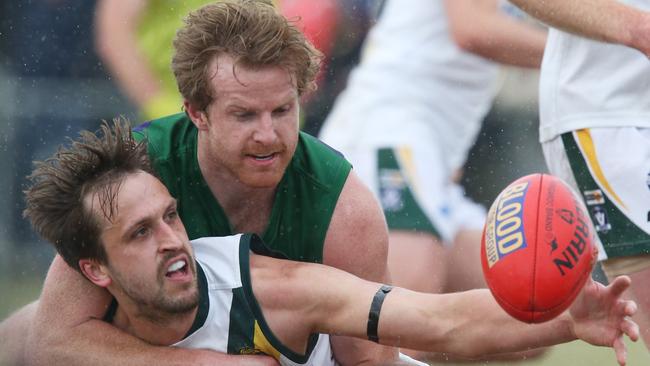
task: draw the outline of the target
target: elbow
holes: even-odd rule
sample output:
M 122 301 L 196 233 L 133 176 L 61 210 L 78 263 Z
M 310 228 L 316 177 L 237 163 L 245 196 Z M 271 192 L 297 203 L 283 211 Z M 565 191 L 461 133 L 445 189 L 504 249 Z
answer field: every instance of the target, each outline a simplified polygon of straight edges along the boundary
M 462 50 L 466 52 L 473 53 L 479 53 L 482 48 L 483 48 L 484 38 L 476 34 L 476 32 L 469 30 L 457 30 L 452 33 L 452 39 L 457 46 Z

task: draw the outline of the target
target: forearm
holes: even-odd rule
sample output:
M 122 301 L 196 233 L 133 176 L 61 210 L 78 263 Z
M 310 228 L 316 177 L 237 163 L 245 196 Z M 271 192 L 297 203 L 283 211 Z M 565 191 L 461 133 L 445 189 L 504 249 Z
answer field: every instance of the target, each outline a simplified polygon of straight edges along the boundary
M 638 39 L 639 33 L 637 28 L 648 22 L 648 14 L 614 0 L 584 0 L 580 1 L 566 0 L 547 0 L 543 1 L 531 0 L 509 0 L 532 16 L 555 28 L 596 40 L 626 45 L 637 48 L 641 45 Z M 646 48 L 650 33 L 644 30 L 643 35 L 646 40 Z
M 100 320 L 105 313 L 112 297 L 106 291 L 94 285 L 68 266 L 57 255 L 47 275 L 37 310 L 32 312 L 31 327 L 27 340 L 25 356 L 27 365 L 184 365 L 188 364 L 269 365 L 270 358 L 241 358 L 204 350 L 192 350 L 152 346 Z
M 523 67 L 538 68 L 541 64 L 546 41 L 546 31 L 513 18 L 505 14 L 499 9 L 498 2 L 493 0 L 446 0 L 445 5 L 451 36 L 459 47 L 466 51 L 503 64 Z
M 24 357 L 25 345 L 27 341 L 29 329 L 38 303 L 32 303 L 21 309 L 0 323 L 0 356 L 0 365 L 21 365 L 25 362 Z
M 31 347 L 40 347 L 40 352 L 32 354 L 27 358 L 29 365 L 127 365 L 141 365 L 145 366 L 154 365 L 231 365 L 236 366 L 271 365 L 276 363 L 267 357 L 227 355 L 213 351 L 152 346 L 102 321 L 96 320 L 90 320 L 72 328 L 52 332 Z
M 567 313 L 549 322 L 534 325 L 523 323 L 512 318 L 500 308 L 488 290 L 474 290 L 455 294 L 435 295 L 422 294 L 402 289 L 394 289 L 387 297 L 382 310 L 379 325 L 379 338 L 382 343 L 398 345 L 402 347 L 434 352 L 443 352 L 467 358 L 526 350 L 567 342 L 575 339 Z M 412 304 L 404 308 L 403 304 Z
M 98 3 L 95 22 L 96 36 L 96 47 L 99 55 L 128 97 L 141 108 L 149 101 L 161 92 L 161 87 L 154 75 L 145 57 L 137 44 L 136 35 L 137 23 L 146 5 L 146 1 L 137 1 L 133 0 L 125 1 L 104 0 Z
M 504 15 L 496 14 L 492 16 L 482 19 L 481 29 L 485 29 L 484 42 L 476 42 L 473 46 L 472 53 L 502 64 L 507 65 L 530 68 L 539 68 L 542 60 L 546 41 L 546 32 L 542 30 L 518 21 L 512 19 Z

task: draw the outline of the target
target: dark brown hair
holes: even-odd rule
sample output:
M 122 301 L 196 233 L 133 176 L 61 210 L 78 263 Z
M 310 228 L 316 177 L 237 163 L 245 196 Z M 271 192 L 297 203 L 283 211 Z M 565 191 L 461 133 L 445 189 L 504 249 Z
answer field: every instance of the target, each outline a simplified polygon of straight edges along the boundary
M 85 198 L 94 193 L 99 199 L 101 211 L 107 219 L 111 220 L 115 213 L 116 196 L 122 182 L 127 175 L 143 171 L 153 174 L 146 151 L 146 143 L 135 141 L 131 132 L 128 120 L 121 118 L 115 118 L 112 124 L 104 121 L 99 135 L 88 131 L 82 131 L 79 138 L 73 141 L 70 147 L 61 147 L 54 156 L 44 161 L 36 163 L 36 168 L 28 178 L 32 184 L 25 192 L 27 205 L 24 214 L 31 222 L 36 231 L 45 239 L 52 243 L 68 265 L 79 271 L 78 259 L 89 258 L 103 263 L 107 262 L 106 252 L 100 242 L 101 220 L 93 209 L 86 204 Z
M 284 67 L 295 80 L 299 94 L 315 88 L 315 78 L 320 66 L 321 53 L 311 45 L 302 32 L 275 9 L 270 1 L 254 0 L 225 0 L 209 4 L 189 14 L 185 20 L 185 24 L 177 33 L 174 42 L 175 52 L 172 61 L 172 67 L 180 93 L 196 108 L 203 110 L 214 100 L 210 84 L 209 66 L 214 57 L 222 55 L 229 55 L 234 58 L 235 64 L 250 68 L 277 66 Z

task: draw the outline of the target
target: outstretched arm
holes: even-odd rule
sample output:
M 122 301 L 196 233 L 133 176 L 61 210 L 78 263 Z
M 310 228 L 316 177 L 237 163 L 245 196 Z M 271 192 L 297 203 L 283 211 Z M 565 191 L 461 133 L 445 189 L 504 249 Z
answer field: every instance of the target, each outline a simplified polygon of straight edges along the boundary
M 620 44 L 635 48 L 650 58 L 650 13 L 627 5 L 615 0 L 547 0 L 543 1 L 533 0 L 509 0 L 524 11 L 555 28 L 596 40 L 601 41 Z
M 343 270 L 365 279 L 378 282 L 390 282 L 387 266 L 388 242 L 388 233 L 382 210 L 371 191 L 361 181 L 352 170 L 345 184 L 335 209 L 325 241 L 324 254 L 324 263 Z M 343 365 L 379 364 L 397 358 L 397 350 L 386 347 L 382 347 L 367 341 L 336 336 L 331 339 L 333 350 L 337 361 Z
M 32 327 L 26 347 L 29 351 L 25 353 L 27 364 L 40 365 L 175 365 L 183 364 L 206 365 L 222 364 L 227 365 L 276 365 L 276 361 L 269 357 L 245 356 L 232 356 L 204 350 L 194 350 L 166 347 L 154 347 L 100 320 L 105 312 L 111 298 L 108 292 L 92 284 L 71 268 L 57 255 L 47 275 L 38 308 L 31 320 Z
M 519 351 L 581 339 L 595 345 L 614 347 L 620 364 L 625 363 L 625 348 L 621 340 L 624 333 L 634 340 L 639 338 L 639 328 L 629 318 L 636 310 L 636 303 L 621 299 L 621 294 L 631 285 L 628 277 L 619 277 L 606 288 L 590 279 L 570 310 L 548 322 L 532 325 L 515 320 L 499 307 L 489 291 L 484 289 L 450 294 L 425 294 L 395 287 L 386 297 L 379 316 L 378 333 L 379 343 L 432 352 L 442 352 L 469 358 Z M 322 265 L 292 262 L 257 256 L 250 261 L 253 267 L 270 269 L 258 274 L 252 280 L 256 296 L 265 310 L 267 320 L 282 312 L 291 312 L 293 330 L 297 323 L 312 329 L 303 330 L 302 338 L 309 332 L 337 334 L 366 338 L 369 308 L 380 284 L 362 280 L 347 273 Z M 273 329 L 280 334 L 293 334 L 284 331 L 282 322 L 276 322 Z M 263 287 L 265 282 L 275 284 Z
M 498 0 L 445 0 L 445 6 L 451 35 L 458 46 L 467 51 L 502 64 L 533 68 L 539 68 L 543 55 L 546 39 L 546 32 L 529 24 L 517 20 L 501 12 L 498 8 Z

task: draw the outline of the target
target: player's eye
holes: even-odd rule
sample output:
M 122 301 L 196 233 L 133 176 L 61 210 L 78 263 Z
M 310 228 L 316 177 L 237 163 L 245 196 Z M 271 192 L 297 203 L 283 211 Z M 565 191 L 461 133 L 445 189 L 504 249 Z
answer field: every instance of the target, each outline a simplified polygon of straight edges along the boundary
M 292 104 L 288 104 L 281 107 L 275 109 L 273 112 L 274 115 L 281 115 L 279 116 L 286 114 L 291 111 L 292 107 Z
M 248 111 L 245 111 L 241 112 L 235 112 L 234 115 L 238 121 L 246 121 L 250 120 L 255 117 L 255 113 L 253 112 Z
M 132 237 L 133 239 L 137 239 L 145 237 L 150 233 L 150 231 L 149 227 L 145 226 L 142 226 L 133 231 Z
M 170 211 L 166 213 L 165 218 L 168 222 L 172 221 L 178 218 L 178 213 L 176 209 L 172 210 L 170 210 Z

